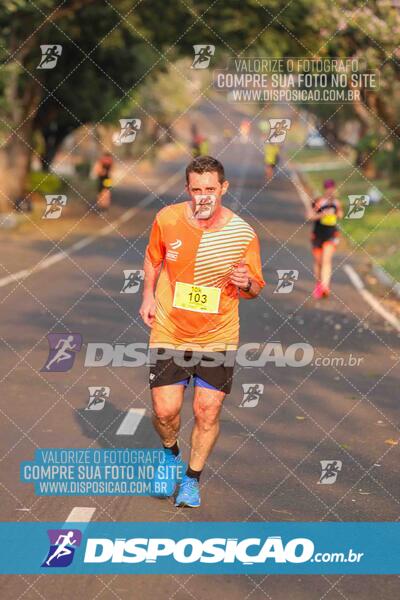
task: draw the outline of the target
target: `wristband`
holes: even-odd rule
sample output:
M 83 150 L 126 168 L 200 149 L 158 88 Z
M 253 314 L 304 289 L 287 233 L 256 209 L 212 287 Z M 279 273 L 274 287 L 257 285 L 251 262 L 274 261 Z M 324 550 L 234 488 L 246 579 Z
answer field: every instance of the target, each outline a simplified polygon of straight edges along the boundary
M 243 292 L 248 293 L 250 291 L 252 284 L 252 280 L 249 276 L 248 281 L 248 283 L 246 287 L 245 288 L 241 288 Z

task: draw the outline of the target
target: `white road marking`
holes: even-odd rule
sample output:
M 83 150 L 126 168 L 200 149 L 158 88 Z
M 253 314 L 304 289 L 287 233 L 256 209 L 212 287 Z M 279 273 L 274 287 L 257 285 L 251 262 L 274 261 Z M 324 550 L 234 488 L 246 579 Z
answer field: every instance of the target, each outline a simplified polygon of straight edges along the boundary
M 380 302 L 366 289 L 361 279 L 351 265 L 345 264 L 343 268 L 353 285 L 364 299 L 378 314 L 395 328 L 400 333 L 400 322 L 397 317 L 384 308 Z
M 73 522 L 89 522 L 93 516 L 96 509 L 91 507 L 74 507 L 66 519 L 64 523 Z
M 343 268 L 355 288 L 366 302 L 370 305 L 372 309 L 395 328 L 400 333 L 400 322 L 395 315 L 388 311 L 378 300 L 374 295 L 365 288 L 364 284 L 359 276 L 351 265 L 345 264 Z M 290 177 L 306 209 L 310 207 L 310 198 L 305 189 L 297 173 L 293 171 Z
M 311 202 L 310 198 L 303 185 L 296 171 L 291 171 L 290 174 L 290 178 L 300 197 L 306 209 L 309 209 L 311 206 Z
M 145 409 L 139 408 L 131 408 L 125 416 L 116 433 L 116 435 L 134 435 L 140 422 L 144 416 L 145 413 Z
M 70 246 L 65 250 L 56 253 L 41 261 L 29 269 L 25 269 L 9 275 L 0 279 L 0 287 L 4 287 L 14 282 L 25 279 L 35 273 L 42 271 L 59 262 L 65 259 L 73 252 L 81 249 L 94 242 L 97 238 L 107 235 L 117 228 L 117 226 L 133 218 L 138 213 L 140 209 L 145 208 L 153 202 L 156 196 L 163 194 L 168 188 L 179 180 L 182 176 L 182 172 L 177 172 L 166 181 L 155 193 L 151 193 L 146 196 L 139 202 L 137 206 L 130 208 L 114 221 L 100 229 L 96 235 L 92 236 L 88 236 Z

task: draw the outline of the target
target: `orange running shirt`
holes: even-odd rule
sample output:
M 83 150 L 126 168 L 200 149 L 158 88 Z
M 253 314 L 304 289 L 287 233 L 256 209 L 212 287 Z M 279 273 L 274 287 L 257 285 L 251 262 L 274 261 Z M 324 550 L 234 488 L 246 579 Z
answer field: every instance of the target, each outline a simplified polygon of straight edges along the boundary
M 223 350 L 228 344 L 230 349 L 236 349 L 239 339 L 239 289 L 229 282 L 230 274 L 242 258 L 250 271 L 250 277 L 262 287 L 266 284 L 263 279 L 258 238 L 251 226 L 234 213 L 228 222 L 218 229 L 203 230 L 190 222 L 186 213 L 188 202 L 183 202 L 167 206 L 158 212 L 152 226 L 149 242 L 145 253 L 154 267 L 162 266 L 155 293 L 156 303 L 156 314 L 150 337 L 150 347 L 166 347 L 195 349 L 200 347 L 205 350 Z M 221 292 L 218 313 L 214 314 L 198 312 L 174 307 L 173 302 L 176 282 L 180 282 L 200 286 L 210 286 L 220 288 Z

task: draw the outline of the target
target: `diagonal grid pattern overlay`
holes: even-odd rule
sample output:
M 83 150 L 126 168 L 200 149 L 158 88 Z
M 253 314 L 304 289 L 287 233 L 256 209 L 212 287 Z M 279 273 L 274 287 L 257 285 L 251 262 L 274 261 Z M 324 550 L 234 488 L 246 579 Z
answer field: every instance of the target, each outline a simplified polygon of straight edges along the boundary
M 94 288 L 98 289 L 112 302 L 115 309 L 121 310 L 123 319 L 127 319 L 129 324 L 113 341 L 114 343 L 122 339 L 123 335 L 127 333 L 131 327 L 135 325 L 143 330 L 142 324 L 117 301 L 110 295 L 109 291 L 102 286 L 103 275 L 96 279 L 80 265 L 73 257 L 69 256 L 68 260 L 79 272 L 83 276 L 87 277 L 88 281 L 90 287 L 68 309 L 62 316 L 57 316 L 53 310 L 49 309 L 44 301 L 39 299 L 36 294 L 23 283 L 16 285 L 12 293 L 24 291 L 29 295 L 30 299 L 36 301 L 43 309 L 43 305 L 48 310 L 51 316 L 55 321 L 52 327 L 49 331 L 56 329 L 63 324 L 68 332 L 67 323 L 63 320 L 69 316 L 71 312 Z M 40 376 L 42 384 L 48 386 L 51 390 L 58 398 L 54 406 L 60 401 L 65 402 L 72 410 L 75 406 L 66 398 L 83 376 L 84 373 L 71 384 L 63 394 L 60 394 L 54 385 L 37 372 L 36 366 L 30 363 L 27 359 L 30 353 L 34 351 L 39 344 L 39 341 L 26 354 L 22 354 L 9 344 L 8 349 L 15 353 L 17 358 L 16 368 L 21 364 L 25 364 L 31 371 L 32 375 Z M 208 481 L 212 481 L 213 477 L 218 477 L 221 482 L 228 486 L 230 490 L 234 493 L 237 500 L 240 498 L 244 505 L 249 511 L 247 518 L 255 517 L 264 520 L 266 515 L 258 512 L 258 507 L 251 506 L 246 498 L 237 490 L 232 486 L 220 472 L 231 458 L 234 458 L 244 445 L 244 444 L 237 449 L 237 453 L 233 453 L 217 469 L 210 468 L 211 474 L 208 480 L 205 480 L 204 486 L 207 490 Z M 109 376 L 119 381 L 120 384 L 124 386 L 134 399 L 124 408 L 128 408 L 132 404 L 139 402 L 145 406 L 149 407 L 149 401 L 148 386 L 138 392 L 121 379 L 115 371 L 108 369 Z M 225 409 L 231 419 L 237 422 L 247 435 L 246 442 L 250 439 L 255 440 L 269 456 L 273 456 L 272 450 L 261 440 L 257 436 L 260 426 L 254 429 L 250 429 L 242 421 L 233 410 L 226 406 Z M 273 339 L 280 327 L 287 324 L 297 335 L 303 339 L 308 339 L 293 324 L 288 320 L 286 316 L 279 311 L 273 303 L 269 301 L 265 294 L 260 299 L 265 303 L 267 308 L 273 311 L 277 318 L 281 320 L 280 324 L 269 337 L 268 339 Z M 256 193 L 245 204 L 233 194 L 232 195 L 240 203 L 241 212 L 248 214 L 257 222 L 257 226 L 265 231 L 269 238 L 279 244 L 280 240 L 276 237 L 270 227 L 266 226 L 253 212 L 249 207 L 254 199 L 260 192 Z M 130 250 L 135 250 L 143 259 L 143 253 L 136 247 L 136 243 L 144 238 L 149 229 L 146 229 L 143 234 L 137 237 L 133 244 L 117 230 L 116 233 L 123 239 L 127 246 L 123 252 L 109 268 L 109 270 L 116 264 L 125 257 L 126 253 Z M 279 390 L 284 398 L 283 402 L 294 400 L 293 396 L 303 383 L 302 381 L 288 394 L 270 375 L 261 369 L 261 373 L 275 389 Z M 90 498 L 90 502 L 95 503 L 102 512 L 106 514 L 108 518 L 115 520 L 115 518 L 109 510 L 119 499 L 114 497 L 110 502 L 100 502 L 95 498 Z M 344 306 L 354 318 L 356 322 L 353 329 L 364 322 L 370 315 L 369 312 L 365 317 L 361 319 L 356 315 L 351 307 L 347 306 L 347 304 L 335 291 L 334 298 L 336 301 L 341 302 Z M 304 482 L 301 481 L 295 472 L 298 466 L 290 467 L 278 456 L 273 457 L 288 471 L 288 476 L 294 477 L 303 487 L 307 488 Z M 360 401 L 364 400 L 368 400 L 369 393 L 372 392 L 375 386 L 363 393 L 353 384 L 336 368 L 339 375 L 357 392 L 360 397 Z M 105 597 L 119 597 L 110 586 L 113 580 L 101 578 L 101 582 L 104 588 Z M 267 597 L 272 597 L 260 587 L 260 583 L 255 581 L 255 578 L 251 578 L 254 586 L 254 594 L 260 592 Z M 177 591 L 170 596 L 174 598 L 182 586 L 184 590 L 189 597 L 195 597 L 185 585 L 180 584 L 177 579 Z M 97 436 L 90 445 L 95 444 L 100 438 L 105 437 L 105 433 L 112 423 L 110 423 L 105 429 L 97 431 Z M 328 439 L 337 443 L 332 436 L 330 431 L 316 423 Z M 319 497 L 318 499 L 324 506 L 327 512 L 322 519 L 334 508 L 328 505 Z M 223 113 L 220 109 L 216 109 L 227 121 L 234 125 L 231 118 Z M 278 253 L 283 249 L 288 250 L 287 240 L 275 251 Z M 31 509 L 45 501 L 39 498 L 31 505 Z M 305 271 L 310 273 L 310 268 L 301 259 L 300 261 Z M 386 342 L 382 342 L 382 337 L 378 336 L 381 342 L 394 353 L 396 352 Z M 183 431 L 190 427 L 191 423 L 191 418 L 184 424 Z M 179 516 L 191 521 L 191 516 L 186 513 L 183 516 L 180 512 Z M 363 468 L 358 462 L 358 466 L 361 467 L 364 475 L 368 475 L 368 469 Z M 226 150 L 224 147 L 217 155 L 223 157 Z M 283 177 L 287 177 L 286 171 L 282 168 L 280 174 Z M 33 438 L 29 440 L 35 447 L 39 447 Z M 315 492 L 311 489 L 307 489 L 314 498 L 316 496 Z M 376 458 L 377 461 L 392 450 L 389 448 L 380 458 Z M 176 512 L 170 516 L 171 520 L 178 517 Z M 34 588 L 34 584 L 30 584 L 31 586 L 39 596 L 44 597 Z M 356 460 L 348 451 L 347 453 L 349 459 Z M 294 260 L 296 257 L 293 252 L 289 252 Z M 37 421 L 31 427 L 32 430 L 36 428 Z M 374 330 L 370 330 L 374 336 L 378 335 Z M 42 343 L 47 331 L 41 338 L 40 343 Z M 301 308 L 305 301 L 303 300 L 298 308 Z M 304 411 L 304 407 L 297 406 L 300 410 Z M 299 464 L 308 456 L 306 454 L 302 459 Z M 261 424 L 263 425 L 268 421 L 269 417 Z M 339 514 L 335 514 L 336 518 L 340 519 Z M 24 437 L 26 437 L 25 431 L 22 430 Z M 20 431 L 21 429 L 18 425 L 14 423 Z M 269 498 L 267 494 L 263 501 Z M 31 515 L 37 518 L 33 511 Z M 113 445 L 111 440 L 106 441 Z M 57 245 L 53 248 L 60 249 Z M 237 368 L 237 374 L 241 371 Z M 330 582 L 327 593 L 331 586 Z M 168 60 L 164 55 L 162 58 Z M 211 104 L 216 105 L 211 100 Z M 351 335 L 351 330 L 347 335 Z M 386 373 L 390 373 L 390 368 Z M 5 377 L 8 378 L 8 372 Z M 263 186 L 260 191 L 264 190 Z M 7 343 L 4 339 L 3 343 Z M 330 352 L 334 352 L 335 348 Z M 304 378 L 305 382 L 308 379 Z M 191 580 L 188 577 L 187 581 Z M 385 378 L 386 372 L 383 376 Z M 51 410 L 53 406 L 48 409 Z M 38 577 L 35 581 L 40 579 Z M 162 198 L 159 199 L 163 202 Z

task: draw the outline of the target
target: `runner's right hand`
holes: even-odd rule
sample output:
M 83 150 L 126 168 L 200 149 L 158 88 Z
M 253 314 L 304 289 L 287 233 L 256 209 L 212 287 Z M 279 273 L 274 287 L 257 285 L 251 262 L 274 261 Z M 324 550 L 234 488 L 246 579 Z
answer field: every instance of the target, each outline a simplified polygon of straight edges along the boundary
M 152 327 L 154 322 L 156 310 L 156 303 L 154 297 L 144 297 L 140 308 L 139 313 L 143 320 L 146 325 Z

